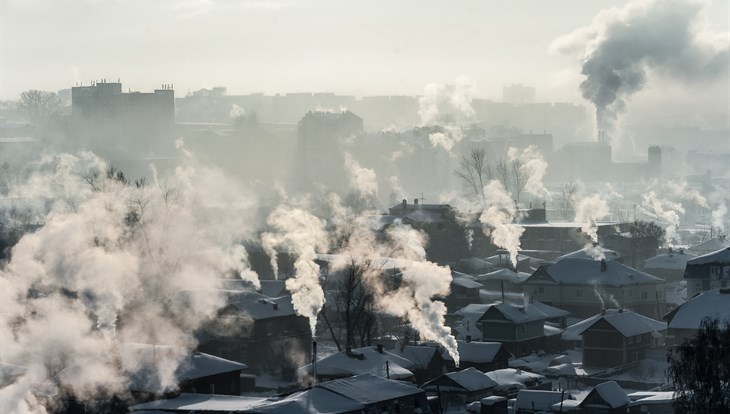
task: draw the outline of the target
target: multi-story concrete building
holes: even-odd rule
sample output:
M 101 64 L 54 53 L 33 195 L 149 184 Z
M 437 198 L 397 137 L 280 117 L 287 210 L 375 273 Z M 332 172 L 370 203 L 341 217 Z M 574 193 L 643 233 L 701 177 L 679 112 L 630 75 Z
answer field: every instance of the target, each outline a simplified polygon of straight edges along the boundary
M 698 257 L 691 260 L 687 261 L 684 273 L 684 278 L 687 282 L 687 297 L 691 298 L 699 293 L 713 289 L 726 288 L 730 285 L 730 246 L 721 250 Z

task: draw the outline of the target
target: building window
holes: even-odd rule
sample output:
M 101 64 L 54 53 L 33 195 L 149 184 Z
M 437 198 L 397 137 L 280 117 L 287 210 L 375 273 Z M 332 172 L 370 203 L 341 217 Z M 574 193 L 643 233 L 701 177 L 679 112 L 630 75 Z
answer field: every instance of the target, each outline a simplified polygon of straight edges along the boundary
M 636 338 L 636 343 L 640 343 L 642 340 L 641 335 L 637 335 Z
M 634 343 L 633 342 L 633 337 L 628 337 L 627 339 L 627 343 L 630 344 Z
M 641 295 L 641 299 L 646 300 L 648 297 L 648 292 L 644 291 L 643 291 Z
M 525 325 L 521 325 L 521 331 L 522 335 L 525 335 L 526 333 L 526 327 Z
M 582 297 L 583 292 L 581 292 L 583 291 L 579 289 L 577 290 L 576 291 L 576 296 L 581 297 Z
M 544 293 L 544 287 L 539 287 L 539 293 L 542 294 Z

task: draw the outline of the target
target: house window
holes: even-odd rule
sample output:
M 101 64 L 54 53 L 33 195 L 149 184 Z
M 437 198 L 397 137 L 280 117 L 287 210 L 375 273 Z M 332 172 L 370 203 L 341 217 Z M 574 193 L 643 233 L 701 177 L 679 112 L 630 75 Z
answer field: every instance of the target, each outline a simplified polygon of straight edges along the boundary
M 577 290 L 576 291 L 576 296 L 581 297 L 583 293 L 583 291 L 579 289 Z
M 526 327 L 525 325 L 521 325 L 521 331 L 522 335 L 525 335 L 526 333 Z
M 637 335 L 636 338 L 636 343 L 640 343 L 642 340 L 641 335 Z
M 539 287 L 539 293 L 542 294 L 544 293 L 544 287 Z
M 646 300 L 648 297 L 648 293 L 645 291 L 643 291 L 641 295 L 641 299 Z
M 630 344 L 634 343 L 633 342 L 633 337 L 628 337 L 627 339 L 627 343 Z

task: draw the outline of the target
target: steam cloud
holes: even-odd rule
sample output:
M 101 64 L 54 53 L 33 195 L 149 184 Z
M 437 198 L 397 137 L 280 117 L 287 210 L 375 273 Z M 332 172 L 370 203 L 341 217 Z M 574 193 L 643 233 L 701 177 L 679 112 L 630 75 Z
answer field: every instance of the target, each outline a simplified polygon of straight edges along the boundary
M 597 127 L 601 130 L 612 130 L 629 97 L 643 88 L 650 73 L 656 73 L 684 81 L 707 81 L 727 74 L 730 51 L 726 35 L 709 31 L 702 17 L 706 3 L 697 1 L 671 0 L 631 1 L 626 7 L 604 10 L 597 15 L 590 26 L 581 28 L 554 41 L 550 48 L 566 53 L 578 52 L 583 63 L 582 74 L 586 76 L 580 87 L 584 98 L 592 102 L 596 108 Z
M 525 184 L 525 190 L 530 193 L 548 201 L 551 197 L 551 193 L 544 187 L 543 180 L 547 172 L 548 164 L 544 159 L 542 155 L 536 146 L 531 145 L 521 151 L 511 146 L 508 151 L 508 156 L 511 161 L 518 160 L 523 163 L 524 169 L 529 175 Z
M 419 99 L 419 115 L 422 127 L 438 126 L 443 128 L 444 132 L 432 132 L 429 136 L 429 140 L 434 147 L 439 146 L 450 152 L 456 144 L 463 139 L 462 125 L 475 121 L 476 113 L 471 105 L 474 87 L 469 78 L 463 76 L 456 79 L 455 85 L 431 84 L 427 85 L 424 92 L 424 96 Z
M 292 303 L 297 314 L 308 318 L 313 336 L 316 328 L 317 317 L 325 302 L 324 293 L 319 281 L 320 269 L 315 261 L 318 248 L 324 251 L 328 248 L 328 240 L 323 221 L 301 208 L 284 205 L 280 205 L 269 215 L 267 222 L 275 231 L 262 234 L 262 240 L 265 250 L 269 253 L 273 270 L 277 273 L 276 262 L 276 252 L 273 247 L 279 246 L 291 250 L 297 257 L 294 263 L 296 273 L 294 277 L 286 280 L 286 288 L 292 295 Z
M 598 236 L 597 234 L 598 228 L 596 223 L 598 219 L 602 218 L 608 215 L 610 211 L 609 207 L 605 200 L 598 195 L 594 195 L 583 198 L 577 202 L 575 207 L 576 215 L 575 220 L 581 225 L 581 230 L 591 239 L 591 243 L 585 246 L 586 251 L 596 260 L 604 259 L 605 255 L 602 249 L 597 245 L 598 241 Z
M 221 278 L 235 275 L 258 287 L 258 277 L 249 269 L 246 253 L 239 241 L 250 236 L 255 200 L 247 190 L 216 169 L 204 168 L 193 164 L 177 169 L 170 185 L 130 185 L 106 174 L 106 164 L 89 152 L 44 157 L 36 164 L 25 181 L 11 187 L 9 195 L 16 200 L 29 200 L 28 208 L 46 224 L 36 231 L 25 235 L 12 250 L 12 259 L 0 269 L 0 359 L 26 366 L 26 372 L 11 385 L 0 390 L 0 412 L 46 412 L 34 395 L 47 387 L 49 393 L 70 392 L 82 400 L 97 395 L 101 390 L 111 394 L 124 392 L 130 376 L 144 368 L 120 354 L 120 344 L 135 342 L 170 345 L 191 349 L 196 343 L 191 334 L 225 302 L 218 290 Z M 174 374 L 179 358 L 157 365 L 157 391 L 165 391 L 176 385 Z
M 517 264 L 517 255 L 520 248 L 520 237 L 524 232 L 524 228 L 513 222 L 517 212 L 515 204 L 501 182 L 497 180 L 492 180 L 485 187 L 484 191 L 486 198 L 486 207 L 480 217 L 480 223 L 488 225 L 484 229 L 486 235 L 491 237 L 492 242 L 496 245 L 505 249 L 509 252 L 512 265 L 515 269 Z
M 378 190 L 377 178 L 374 170 L 363 167 L 355 160 L 354 160 L 349 152 L 346 151 L 344 164 L 350 181 L 350 187 L 358 193 L 364 195 L 368 195 L 377 196 Z

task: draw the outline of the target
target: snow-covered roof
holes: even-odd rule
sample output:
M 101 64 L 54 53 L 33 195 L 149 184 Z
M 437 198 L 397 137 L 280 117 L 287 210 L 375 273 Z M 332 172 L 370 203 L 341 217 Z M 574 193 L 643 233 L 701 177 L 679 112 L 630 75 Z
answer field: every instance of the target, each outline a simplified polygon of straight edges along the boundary
M 604 313 L 598 314 L 566 328 L 562 336 L 562 340 L 574 341 L 581 340 L 583 333 L 597 322 L 602 319 L 606 321 L 623 335 L 627 337 L 648 333 L 658 333 L 667 329 L 667 326 L 663 323 L 633 312 L 629 310 L 606 309 Z
M 546 378 L 541 375 L 513 368 L 507 368 L 505 369 L 496 370 L 485 373 L 487 376 L 499 384 L 497 388 L 499 389 L 524 388 L 525 384 L 535 382 L 540 383 Z
M 381 377 L 367 374 L 352 377 L 329 381 L 318 384 L 317 386 L 336 393 L 357 402 L 367 405 L 380 402 L 403 398 L 423 393 L 423 390 L 411 385 L 406 384 L 402 382 L 389 380 Z
M 548 366 L 540 372 L 545 375 L 566 376 L 576 376 L 576 370 L 572 364 L 558 364 L 560 365 Z
M 671 404 L 675 401 L 674 391 L 646 391 L 644 392 L 637 392 L 629 394 L 628 396 L 632 402 L 629 406 L 638 406 L 660 404 Z
M 541 265 L 541 268 L 556 282 L 562 284 L 566 284 L 616 286 L 653 283 L 664 283 L 663 279 L 648 274 L 637 270 L 616 261 L 605 261 L 605 270 L 602 270 L 602 262 L 589 259 L 567 258 L 558 261 L 554 263 Z M 539 270 L 531 275 L 531 279 L 535 277 Z
M 511 265 L 510 253 L 499 253 L 499 254 L 488 257 L 483 260 L 493 265 Z M 531 257 L 518 253 L 516 258 L 519 263 L 525 260 L 534 260 Z
M 331 413 L 354 412 L 358 412 L 365 409 L 364 404 L 358 402 L 322 387 L 317 386 L 310 389 L 293 393 L 280 400 L 271 402 L 255 408 L 256 413 L 266 414 L 270 413 L 303 414 L 319 413 L 326 414 Z
M 526 280 L 530 275 L 529 273 L 521 272 L 505 268 L 503 268 L 492 272 L 476 276 L 476 279 L 483 282 L 486 281 L 498 280 L 509 281 L 513 283 L 520 283 Z
M 426 369 L 435 355 L 439 355 L 439 351 L 437 347 L 429 346 L 422 346 L 406 345 L 401 352 L 398 348 L 393 353 L 407 359 L 413 363 L 414 369 Z
M 543 330 L 545 336 L 549 336 L 562 335 L 564 331 L 563 329 L 555 327 L 548 325 L 544 325 Z
M 584 400 L 581 404 L 581 406 L 593 406 L 585 402 L 589 400 L 588 396 L 594 393 L 598 394 L 603 401 L 611 408 L 617 408 L 627 406 L 631 401 L 624 390 L 614 381 L 609 381 L 596 385 L 594 388 Z
M 215 375 L 243 370 L 248 367 L 244 364 L 200 352 L 191 352 L 183 348 L 164 345 L 156 345 L 133 343 L 123 343 L 119 349 L 119 353 L 126 366 L 143 367 L 136 371 L 128 373 L 128 385 L 130 390 L 139 391 L 158 391 L 162 388 L 160 378 L 157 366 L 176 367 L 175 378 L 179 381 L 188 381 Z
M 465 390 L 470 392 L 495 388 L 498 384 L 482 372 L 472 367 L 460 371 L 447 373 L 436 379 L 427 382 L 421 387 L 425 389 L 435 389 L 437 384 L 442 391 L 457 390 Z
M 690 260 L 687 263 L 687 265 L 699 265 L 717 263 L 726 264 L 730 264 L 730 247 L 727 247 L 698 257 Z
M 516 399 L 514 408 L 517 410 L 526 410 L 551 411 L 553 404 L 558 403 L 565 398 L 565 394 L 559 391 L 533 390 L 519 390 Z
M 578 258 L 583 259 L 596 260 L 596 255 L 602 255 L 607 261 L 619 259 L 621 256 L 619 253 L 613 250 L 605 248 L 601 246 L 589 247 L 585 247 L 581 249 L 558 257 L 554 260 L 556 261 L 567 258 Z
M 389 375 L 393 379 L 403 379 L 412 377 L 413 373 L 409 370 L 415 368 L 414 363 L 407 359 L 385 350 L 381 353 L 378 351 L 376 346 L 359 348 L 351 350 L 352 356 L 348 356 L 346 352 L 339 352 L 325 357 L 317 361 L 317 374 L 332 377 L 343 377 L 352 376 L 360 374 L 369 374 L 384 378 Z M 312 368 L 310 363 L 298 369 L 303 373 L 312 374 Z M 388 361 L 388 372 L 386 372 L 386 361 Z
M 689 246 L 688 250 L 701 253 L 712 252 L 729 247 L 730 247 L 730 243 L 727 239 L 721 240 L 718 238 L 713 238 L 690 247 Z
M 683 304 L 666 315 L 664 318 L 668 323 L 668 328 L 679 329 L 700 329 L 702 318 L 709 317 L 716 317 L 722 320 L 730 320 L 730 293 L 722 293 L 727 291 L 712 290 L 701 293 L 688 300 Z
M 460 359 L 461 362 L 484 363 L 488 363 L 493 361 L 497 354 L 503 346 L 500 342 L 473 342 L 457 341 L 457 347 Z M 443 356 L 445 360 L 453 360 L 449 354 L 444 351 Z
M 246 397 L 226 395 L 183 393 L 176 397 L 171 399 L 163 399 L 135 405 L 128 408 L 133 412 L 143 411 L 147 412 L 152 411 L 172 411 L 187 412 L 194 411 L 198 412 L 213 411 L 219 411 L 223 412 L 232 411 L 241 411 L 258 407 L 266 402 L 266 398 L 254 397 Z
M 481 284 L 469 278 L 463 277 L 454 277 L 450 284 L 462 287 L 466 289 L 478 289 L 483 287 Z
M 645 261 L 644 266 L 645 269 L 653 269 L 676 270 L 684 270 L 688 261 L 697 257 L 697 256 L 691 253 L 685 252 L 678 253 L 677 251 L 672 253 L 661 254 L 650 258 Z
M 489 307 L 497 310 L 507 319 L 515 323 L 524 323 L 537 320 L 546 319 L 546 315 L 535 307 L 528 303 L 528 305 L 520 306 L 504 303 L 496 303 Z
M 534 307 L 545 315 L 549 319 L 558 318 L 570 315 L 571 313 L 565 310 L 548 305 L 539 301 L 530 302 L 528 306 Z

